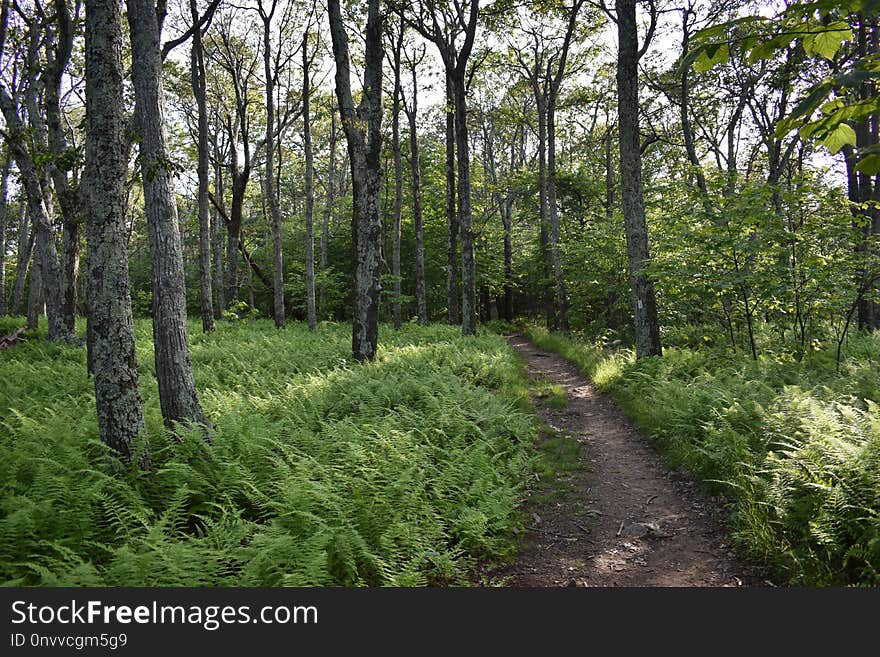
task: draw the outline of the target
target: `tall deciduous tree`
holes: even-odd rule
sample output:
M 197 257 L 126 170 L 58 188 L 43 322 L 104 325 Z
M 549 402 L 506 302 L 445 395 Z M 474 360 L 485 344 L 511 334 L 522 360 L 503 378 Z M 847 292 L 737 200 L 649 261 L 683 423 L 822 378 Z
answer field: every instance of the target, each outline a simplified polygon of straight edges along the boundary
M 342 18 L 339 0 L 328 0 L 328 11 L 334 58 L 336 66 L 335 80 L 336 94 L 344 131 L 347 140 L 353 187 L 353 214 L 352 231 L 354 250 L 353 357 L 358 360 L 370 360 L 375 357 L 378 340 L 379 281 L 381 240 L 381 164 L 382 74 L 383 53 L 382 42 L 382 17 L 379 0 L 369 0 L 365 39 L 365 64 L 362 97 L 356 107 L 352 97 L 348 38 Z
M 133 60 L 137 63 L 132 69 L 140 143 L 141 173 L 152 263 L 153 327 L 156 367 L 161 409 L 166 426 L 172 429 L 175 422 L 193 422 L 209 425 L 197 396 L 189 351 L 185 283 L 181 242 L 172 176 L 172 168 L 165 129 L 164 102 L 161 74 L 160 25 L 156 5 L 150 0 L 126 0 Z
M 629 277 L 634 309 L 637 358 L 662 354 L 659 325 L 654 285 L 646 270 L 650 260 L 648 233 L 642 187 L 642 163 L 639 125 L 638 62 L 649 46 L 656 24 L 656 9 L 650 0 L 650 26 L 643 45 L 639 47 L 636 7 L 637 0 L 618 0 L 615 4 L 618 38 L 617 76 L 621 198 L 626 234 Z
M 135 348 L 128 267 L 125 184 L 128 166 L 125 144 L 125 123 L 123 110 L 122 16 L 120 0 L 86 0 L 86 36 L 85 59 L 86 94 L 86 148 L 85 199 L 88 210 L 87 221 L 89 324 L 91 343 L 90 359 L 93 369 L 99 433 L 105 444 L 127 461 L 132 461 L 135 456 L 135 442 L 144 427 Z M 143 468 L 149 465 L 149 454 L 145 448 L 138 457 Z

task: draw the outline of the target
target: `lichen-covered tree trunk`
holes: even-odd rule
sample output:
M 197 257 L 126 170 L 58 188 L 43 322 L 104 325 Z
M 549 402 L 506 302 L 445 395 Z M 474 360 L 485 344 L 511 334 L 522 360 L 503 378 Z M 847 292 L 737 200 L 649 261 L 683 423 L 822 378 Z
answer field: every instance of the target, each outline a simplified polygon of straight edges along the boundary
M 173 428 L 176 422 L 192 422 L 209 425 L 197 397 L 189 350 L 183 257 L 165 128 L 164 102 L 161 78 L 160 35 L 155 6 L 151 0 L 127 0 L 128 16 L 133 60 L 138 63 L 131 70 L 139 118 L 141 171 L 152 264 L 153 324 L 156 368 L 161 410 L 166 427 Z
M 198 26 L 199 14 L 195 0 L 190 0 L 190 13 L 195 29 L 193 30 L 191 56 L 191 84 L 197 107 L 197 177 L 198 181 L 197 198 L 197 206 L 199 229 L 200 306 L 203 332 L 207 333 L 215 330 L 211 273 L 211 220 L 208 195 L 209 191 L 208 170 L 209 161 L 208 148 L 208 119 L 206 97 L 206 75 L 201 30 Z
M 135 459 L 136 441 L 144 426 L 135 347 L 128 267 L 125 184 L 128 166 L 125 144 L 125 122 L 123 108 L 122 17 L 120 4 L 115 0 L 86 0 L 85 76 L 86 80 L 86 147 L 85 200 L 88 208 L 87 223 L 89 330 L 91 340 L 90 359 L 93 373 L 99 432 L 102 441 L 129 463 Z M 149 454 L 145 447 L 137 457 L 142 467 L 149 467 Z
M 336 64 L 335 82 L 337 100 L 347 141 L 352 177 L 353 197 L 354 295 L 352 345 L 354 358 L 359 361 L 371 360 L 375 357 L 378 343 L 379 273 L 381 238 L 381 160 L 382 78 L 382 17 L 379 0 L 369 0 L 367 23 L 365 33 L 365 68 L 363 86 L 364 91 L 359 105 L 355 107 L 351 92 L 348 38 L 342 19 L 339 0 L 327 0 L 334 59 Z
M 645 271 L 650 261 L 648 235 L 643 196 L 641 173 L 641 151 L 639 126 L 638 75 L 639 52 L 635 6 L 637 0 L 618 0 L 616 4 L 619 48 L 617 64 L 618 112 L 621 190 L 621 198 L 626 234 L 629 277 L 634 308 L 637 358 L 661 354 L 660 331 L 653 283 Z

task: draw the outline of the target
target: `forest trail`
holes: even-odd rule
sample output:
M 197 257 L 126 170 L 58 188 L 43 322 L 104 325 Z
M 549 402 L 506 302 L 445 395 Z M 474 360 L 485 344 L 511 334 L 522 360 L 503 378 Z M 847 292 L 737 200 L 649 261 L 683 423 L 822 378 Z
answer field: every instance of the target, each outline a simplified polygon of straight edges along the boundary
M 536 403 L 536 412 L 549 426 L 541 441 L 558 439 L 577 441 L 580 449 L 570 450 L 572 465 L 554 482 L 542 482 L 527 504 L 527 528 L 519 556 L 514 564 L 491 574 L 507 585 L 533 587 L 574 586 L 736 586 L 760 584 L 764 580 L 738 562 L 731 550 L 729 535 L 722 526 L 719 504 L 696 491 L 694 483 L 665 467 L 645 437 L 625 418 L 612 400 L 598 392 L 593 385 L 559 355 L 539 349 L 522 335 L 509 336 L 508 341 L 524 358 L 530 376 L 561 387 L 566 396 L 566 405 Z

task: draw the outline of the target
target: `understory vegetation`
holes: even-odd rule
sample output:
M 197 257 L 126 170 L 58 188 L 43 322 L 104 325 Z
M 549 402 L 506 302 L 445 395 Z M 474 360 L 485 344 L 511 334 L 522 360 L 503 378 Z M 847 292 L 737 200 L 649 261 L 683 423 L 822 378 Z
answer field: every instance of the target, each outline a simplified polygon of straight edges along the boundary
M 150 321 L 137 321 L 138 354 L 152 470 L 114 472 L 98 434 L 92 384 L 86 373 L 84 348 L 33 338 L 0 354 L 0 579 L 8 585 L 135 586 L 417 585 L 464 582 L 474 561 L 503 559 L 512 552 L 511 533 L 531 463 L 535 432 L 521 363 L 500 337 L 489 333 L 463 340 L 457 327 L 404 325 L 401 331 L 382 330 L 376 362 L 357 365 L 350 356 L 350 327 L 323 323 L 315 333 L 296 323 L 281 331 L 262 321 L 220 322 L 215 334 L 203 334 L 191 326 L 192 359 L 202 402 L 215 428 L 208 446 L 199 431 L 180 428 L 178 441 L 164 430 L 155 387 Z M 15 320 L 2 319 L 0 333 L 10 332 Z
M 708 347 L 704 330 L 694 327 L 671 330 L 664 336 L 664 357 L 636 359 L 630 349 L 606 349 L 600 341 L 567 337 L 531 326 L 527 334 L 542 347 L 557 352 L 578 366 L 602 390 L 611 394 L 656 443 L 672 466 L 688 469 L 714 491 L 723 493 L 732 500 L 735 537 L 743 551 L 772 566 L 791 583 L 805 585 L 880 584 L 880 381 L 877 376 L 880 347 L 879 334 L 853 336 L 838 372 L 833 348 L 815 352 L 800 362 L 783 356 L 763 355 L 756 361 L 723 347 Z

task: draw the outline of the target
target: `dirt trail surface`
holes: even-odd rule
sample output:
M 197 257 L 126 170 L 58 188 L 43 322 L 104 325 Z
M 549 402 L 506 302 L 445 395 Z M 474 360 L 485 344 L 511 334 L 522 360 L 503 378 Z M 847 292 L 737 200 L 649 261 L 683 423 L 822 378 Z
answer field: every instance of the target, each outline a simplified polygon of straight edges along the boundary
M 562 475 L 561 481 L 541 485 L 557 489 L 535 495 L 527 504 L 528 525 L 519 557 L 513 565 L 491 574 L 507 585 L 533 587 L 574 586 L 736 586 L 762 584 L 762 576 L 738 563 L 732 552 L 717 502 L 697 492 L 694 482 L 667 469 L 647 440 L 622 414 L 611 399 L 603 395 L 567 361 L 553 353 L 543 351 L 520 335 L 508 337 L 510 344 L 524 357 L 530 375 L 562 387 L 567 399 L 564 407 L 556 408 L 538 403 L 537 412 L 549 427 L 544 439 L 563 438 L 578 441 L 577 465 Z

